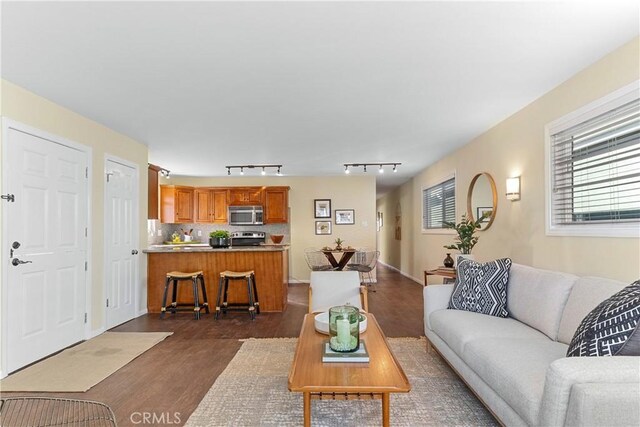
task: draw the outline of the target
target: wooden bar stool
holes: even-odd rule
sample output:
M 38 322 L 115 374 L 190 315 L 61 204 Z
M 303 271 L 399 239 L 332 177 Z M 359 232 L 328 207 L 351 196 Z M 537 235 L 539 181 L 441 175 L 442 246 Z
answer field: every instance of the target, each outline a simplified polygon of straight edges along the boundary
M 202 271 L 198 271 L 186 273 L 184 272 L 173 271 L 168 273 L 167 272 L 161 310 L 161 318 L 163 318 L 165 313 L 167 310 L 167 296 L 169 287 L 172 281 L 173 283 L 172 296 L 172 303 L 168 309 L 174 314 L 179 311 L 179 307 L 192 307 L 186 310 L 193 310 L 197 320 L 199 319 L 201 310 L 204 309 L 206 313 L 210 313 L 203 273 Z M 190 280 L 192 283 L 194 300 L 194 304 L 177 304 L 177 292 L 178 282 L 182 280 Z M 203 305 L 199 304 L 198 280 L 200 282 L 203 299 Z
M 220 273 L 218 292 L 217 297 L 215 319 L 217 320 L 221 312 L 226 313 L 228 309 L 241 310 L 248 309 L 251 319 L 255 321 L 255 315 L 260 313 L 254 270 L 242 272 L 224 271 Z M 248 296 L 248 305 L 240 303 L 229 304 L 227 299 L 229 280 L 246 280 Z

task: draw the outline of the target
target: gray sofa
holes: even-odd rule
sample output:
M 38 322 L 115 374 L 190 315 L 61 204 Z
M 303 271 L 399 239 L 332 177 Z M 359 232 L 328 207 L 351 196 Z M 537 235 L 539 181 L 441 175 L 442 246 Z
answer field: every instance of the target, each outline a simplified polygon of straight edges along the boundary
M 570 342 L 576 329 L 584 317 L 602 301 L 623 288 L 626 284 L 608 279 L 582 277 L 512 264 L 507 289 L 507 309 L 510 317 L 502 318 L 464 311 L 446 309 L 454 285 L 429 285 L 424 288 L 424 323 L 426 336 L 431 344 L 449 363 L 503 425 L 559 426 L 563 425 L 604 426 L 640 425 L 640 357 L 565 357 Z

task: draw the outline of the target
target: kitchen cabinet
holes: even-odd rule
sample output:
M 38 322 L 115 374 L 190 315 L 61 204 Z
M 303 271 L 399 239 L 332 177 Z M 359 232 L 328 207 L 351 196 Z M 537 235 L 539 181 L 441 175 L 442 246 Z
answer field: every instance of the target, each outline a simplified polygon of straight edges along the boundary
M 265 187 L 263 194 L 264 204 L 264 224 L 275 223 L 288 223 L 288 195 L 289 187 Z
M 228 189 L 224 188 L 196 188 L 194 191 L 194 221 L 197 223 L 227 223 Z
M 148 219 L 155 220 L 159 218 L 158 188 L 159 182 L 159 172 L 162 168 L 158 166 L 152 164 L 148 164 Z
M 161 222 L 166 223 L 190 223 L 194 222 L 194 187 L 166 185 L 160 186 Z
M 229 190 L 229 205 L 263 205 L 263 187 L 230 187 Z

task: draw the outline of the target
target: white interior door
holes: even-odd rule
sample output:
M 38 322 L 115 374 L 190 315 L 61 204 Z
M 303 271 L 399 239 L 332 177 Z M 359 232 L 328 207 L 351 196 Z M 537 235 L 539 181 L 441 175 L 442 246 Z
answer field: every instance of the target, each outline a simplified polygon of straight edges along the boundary
M 86 319 L 86 265 L 87 257 L 88 185 L 87 152 L 11 127 L 6 127 L 5 137 L 6 157 L 3 162 L 5 192 L 14 195 L 14 202 L 3 201 L 5 248 L 7 252 L 5 294 L 3 322 L 3 329 L 7 334 L 5 354 L 7 372 L 13 371 L 83 339 Z
M 135 318 L 136 313 L 136 286 L 138 274 L 137 223 L 138 200 L 137 193 L 137 169 L 114 160 L 108 158 L 105 164 L 106 168 L 105 241 L 106 262 L 105 266 L 107 301 L 107 329 Z

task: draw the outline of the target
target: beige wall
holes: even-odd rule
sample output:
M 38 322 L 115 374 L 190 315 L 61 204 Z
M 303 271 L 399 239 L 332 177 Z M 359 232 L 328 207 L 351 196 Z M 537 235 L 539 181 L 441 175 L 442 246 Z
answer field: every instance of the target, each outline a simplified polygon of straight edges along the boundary
M 162 183 L 167 183 L 194 186 L 289 186 L 290 225 L 291 239 L 291 260 L 290 275 L 293 280 L 307 281 L 309 277 L 309 269 L 304 259 L 304 249 L 310 247 L 335 246 L 334 240 L 339 237 L 348 245 L 359 248 L 364 247 L 372 249 L 376 247 L 376 222 L 375 199 L 376 195 L 375 176 L 353 176 L 320 177 L 229 177 L 207 178 L 173 177 L 168 181 L 162 178 Z M 331 199 L 332 217 L 332 235 L 315 235 L 314 199 Z M 355 209 L 355 225 L 335 225 L 334 209 Z
M 139 247 L 144 248 L 147 244 L 146 228 L 147 208 L 147 166 L 148 152 L 147 147 L 126 136 L 122 135 L 7 81 L 2 80 L 1 109 L 3 116 L 54 135 L 60 136 L 91 148 L 93 153 L 89 163 L 92 171 L 91 206 L 91 214 L 90 221 L 92 246 L 90 263 L 91 271 L 92 314 L 91 323 L 92 330 L 98 330 L 104 327 L 104 243 L 104 168 L 105 154 L 113 155 L 138 165 L 139 169 L 140 206 L 139 217 Z M 146 257 L 139 258 L 141 289 L 139 310 L 146 310 Z
M 629 282 L 640 277 L 640 238 L 560 237 L 545 235 L 544 130 L 545 125 L 640 78 L 640 42 L 636 38 L 573 77 L 458 150 L 427 168 L 403 186 L 378 201 L 378 209 L 386 208 L 409 190 L 413 201 L 412 219 L 407 218 L 407 230 L 414 238 L 412 250 L 402 250 L 400 259 L 391 252 L 397 250 L 397 243 L 392 241 L 389 234 L 384 233 L 385 241 L 381 243 L 384 261 L 414 277 L 420 278 L 424 269 L 441 265 L 446 251 L 442 246 L 453 241 L 451 234 L 421 234 L 421 188 L 435 184 L 451 173 L 456 173 L 456 193 L 457 219 L 466 209 L 466 194 L 468 186 L 475 173 L 488 172 L 495 178 L 499 198 L 496 218 L 490 230 L 480 233 L 480 240 L 473 252 L 480 261 L 507 256 L 519 263 L 582 275 L 602 276 Z M 504 197 L 506 177 L 521 175 L 521 201 L 511 202 Z

